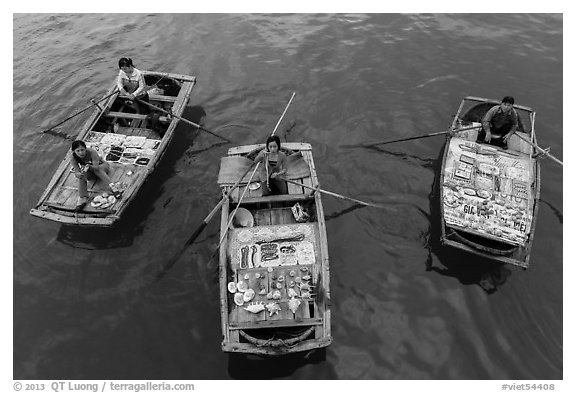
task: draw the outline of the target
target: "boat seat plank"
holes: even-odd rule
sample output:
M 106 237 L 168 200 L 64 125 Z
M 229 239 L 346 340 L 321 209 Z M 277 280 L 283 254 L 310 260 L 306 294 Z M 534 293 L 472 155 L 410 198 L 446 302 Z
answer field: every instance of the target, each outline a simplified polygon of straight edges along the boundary
M 157 132 L 152 129 L 148 128 L 136 127 L 119 127 L 117 133 L 120 134 L 124 134 L 130 136 L 142 136 L 151 139 L 161 139 L 161 137 Z
M 172 103 L 176 101 L 178 97 L 172 96 L 161 95 L 155 94 L 149 94 L 151 93 L 148 94 L 150 101 L 166 102 L 172 102 Z M 152 102 L 153 106 L 155 104 Z
M 242 323 L 238 322 L 232 323 L 227 327 L 232 331 L 243 330 L 254 329 L 258 329 L 276 327 L 284 327 L 305 326 L 322 325 L 323 323 L 322 319 L 316 318 L 301 318 L 303 319 L 281 320 L 271 320 L 261 321 L 254 323 Z
M 308 194 L 296 194 L 294 195 L 286 194 L 283 195 L 272 195 L 260 197 L 250 198 L 244 198 L 242 202 L 244 204 L 249 204 L 267 202 L 293 202 L 307 200 L 315 198 Z M 234 202 L 237 202 L 237 199 L 233 199 Z
M 146 115 L 130 113 L 122 112 L 108 112 L 103 115 L 103 116 L 107 117 L 118 118 L 129 119 L 146 120 L 148 116 Z M 159 119 L 162 122 L 170 122 L 170 120 L 165 116 L 160 116 Z
M 241 146 L 233 147 L 228 150 L 228 155 L 241 155 L 249 153 L 256 149 L 263 148 L 265 144 L 254 144 L 252 145 L 245 145 Z M 313 149 L 309 143 L 288 142 L 284 142 L 286 143 L 282 143 L 282 149 L 286 149 L 296 151 L 304 151 Z

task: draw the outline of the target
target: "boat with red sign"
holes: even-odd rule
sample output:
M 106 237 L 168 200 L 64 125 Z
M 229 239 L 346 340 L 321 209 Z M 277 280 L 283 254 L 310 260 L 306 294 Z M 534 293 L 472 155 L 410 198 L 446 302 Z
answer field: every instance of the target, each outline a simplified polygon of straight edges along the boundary
M 262 196 L 262 187 L 256 170 L 251 171 L 255 155 L 264 148 L 264 144 L 241 146 L 229 149 L 228 155 L 222 158 L 218 182 L 224 194 L 221 216 L 219 259 L 219 275 L 222 331 L 222 350 L 226 352 L 265 355 L 280 355 L 323 348 L 331 344 L 329 265 L 327 240 L 321 192 L 309 191 L 318 186 L 311 145 L 306 143 L 283 143 L 281 150 L 287 155 L 287 194 Z
M 436 184 L 440 199 L 441 225 L 440 239 L 442 244 L 495 260 L 528 268 L 531 248 L 533 243 L 539 203 L 540 185 L 540 168 L 536 150 L 537 142 L 534 126 L 535 112 L 530 108 L 518 105 L 513 106 L 518 115 L 518 130 L 510 137 L 507 149 L 476 141 L 482 119 L 488 110 L 501 101 L 475 97 L 466 97 L 462 101 L 451 126 L 452 133 L 448 135 L 444 147 L 441 171 Z M 470 126 L 479 126 L 475 130 Z

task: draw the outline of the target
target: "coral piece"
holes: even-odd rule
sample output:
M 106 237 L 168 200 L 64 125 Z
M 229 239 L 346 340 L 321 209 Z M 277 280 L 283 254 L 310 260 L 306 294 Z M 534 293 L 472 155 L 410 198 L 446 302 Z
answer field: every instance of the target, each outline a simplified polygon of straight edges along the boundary
M 255 314 L 259 313 L 265 309 L 264 303 L 260 302 L 261 303 L 252 303 L 245 307 L 243 308 L 247 311 Z
M 269 316 L 271 316 L 278 313 L 281 309 L 280 304 L 276 302 L 273 302 L 266 304 L 266 306 L 265 306 L 269 313 Z
M 301 303 L 302 302 L 298 299 L 294 297 L 292 297 L 288 302 L 288 308 L 295 314 L 297 310 Z

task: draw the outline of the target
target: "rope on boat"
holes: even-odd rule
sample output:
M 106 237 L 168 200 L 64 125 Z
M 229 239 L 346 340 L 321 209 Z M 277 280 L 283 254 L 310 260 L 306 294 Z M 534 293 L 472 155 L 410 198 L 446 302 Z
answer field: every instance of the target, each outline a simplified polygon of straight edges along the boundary
M 284 340 L 279 338 L 277 339 L 272 338 L 268 339 L 258 339 L 251 336 L 242 330 L 239 330 L 240 335 L 248 341 L 253 344 L 260 347 L 267 346 L 273 347 L 275 348 L 284 346 L 285 347 L 293 347 L 310 336 L 314 330 L 314 326 L 312 326 L 303 333 L 296 337 Z
M 453 238 L 450 240 L 455 240 L 473 248 L 475 248 L 481 251 L 498 255 L 504 256 L 512 254 L 515 250 L 514 249 L 508 250 L 500 250 L 484 246 L 471 241 L 458 234 L 457 232 L 453 230 L 445 236 L 448 238 Z

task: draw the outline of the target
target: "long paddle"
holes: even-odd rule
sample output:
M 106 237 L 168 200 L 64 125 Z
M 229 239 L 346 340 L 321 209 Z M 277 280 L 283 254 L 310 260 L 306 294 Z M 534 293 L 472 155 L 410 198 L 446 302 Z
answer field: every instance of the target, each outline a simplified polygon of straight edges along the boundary
M 289 101 L 277 123 L 271 135 L 272 137 L 277 130 L 293 99 L 295 95 L 294 91 Z M 229 227 L 232 222 L 234 218 L 236 213 L 240 206 L 243 198 L 245 194 L 249 187 L 246 187 L 243 192 L 238 201 L 235 209 L 231 215 L 227 227 Z M 250 184 L 251 181 L 259 166 L 262 161 L 259 161 L 253 171 L 247 183 Z M 227 235 L 227 232 L 224 232 L 221 237 L 217 249 L 218 249 Z M 268 177 L 267 180 L 268 182 Z
M 563 162 L 558 159 L 549 153 L 547 149 L 543 149 L 535 143 L 525 138 L 520 134 L 516 132 L 515 133 L 519 138 L 528 143 L 534 147 L 539 151 L 544 154 L 550 158 L 554 161 L 563 166 Z
M 189 238 L 180 252 L 172 258 L 162 271 L 158 275 L 155 281 L 157 281 L 163 277 L 168 271 L 179 259 L 186 249 L 191 245 L 204 229 L 232 192 L 233 190 L 237 188 L 251 169 L 254 164 L 254 162 L 238 179 L 232 187 L 226 193 L 225 191 L 222 198 L 219 202 L 206 217 Z M 294 97 L 295 93 L 293 93 L 291 98 L 280 119 L 277 123 L 272 133 L 274 135 L 291 102 Z M 259 161 L 250 177 L 249 183 L 250 182 L 257 170 L 260 163 Z M 230 218 L 232 220 L 238 208 L 238 206 Z M 242 197 L 245 195 L 243 194 L 238 203 L 239 207 Z M 219 248 L 223 238 L 222 238 L 217 248 Z M 230 225 L 231 220 L 228 224 Z
M 77 116 L 91 108 L 101 102 L 114 95 L 119 93 L 119 91 L 116 91 L 104 97 L 97 101 L 92 100 L 92 104 L 89 106 L 72 115 L 60 122 L 52 126 L 47 129 L 42 131 L 42 133 L 47 133 L 58 126 Z
M 201 224 L 197 228 L 186 242 L 181 250 L 167 263 L 162 271 L 157 275 L 156 280 L 157 281 L 163 277 L 172 267 L 176 263 L 187 248 L 187 247 L 191 245 L 206 227 L 213 217 L 218 211 L 222 206 L 224 202 L 230 193 L 240 185 L 241 181 L 244 177 L 249 172 L 252 167 L 252 164 L 229 190 L 228 193 L 225 193 L 219 202 L 210 212 L 203 220 Z
M 357 199 L 345 196 L 322 189 L 318 187 L 314 187 L 310 186 L 291 180 L 287 179 L 283 177 L 279 177 L 283 180 L 289 183 L 316 191 L 339 198 L 357 203 L 362 205 L 379 208 L 385 208 L 384 206 L 371 203 L 362 201 Z
M 138 98 L 135 98 L 137 101 L 150 107 L 154 109 L 167 114 L 178 119 L 196 127 L 199 129 L 226 141 L 231 144 L 230 140 L 215 133 L 205 128 L 200 125 L 189 120 L 174 114 L 162 108 L 158 107 Z
M 456 133 L 481 127 L 481 125 L 472 126 L 466 127 L 460 129 L 431 133 L 429 134 L 411 137 L 393 140 L 376 142 L 356 144 L 346 145 L 340 145 L 339 147 L 345 148 L 366 147 L 388 144 L 405 141 L 425 138 L 452 133 Z

